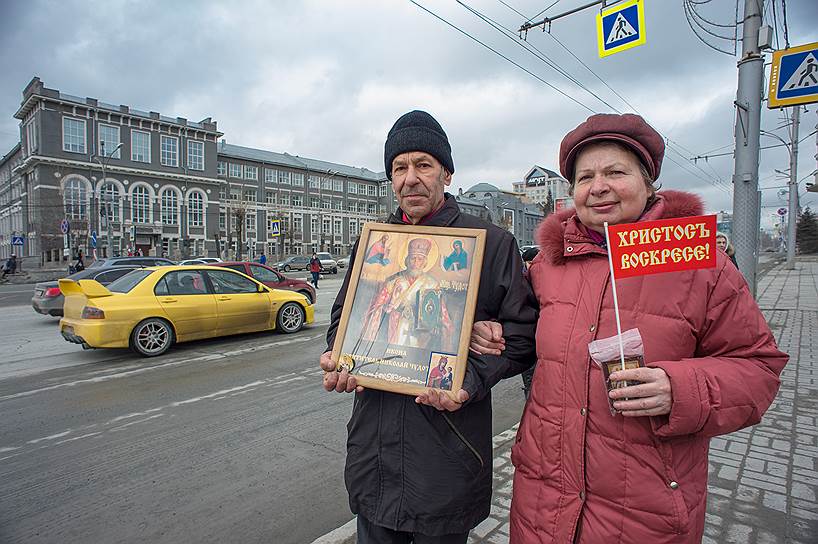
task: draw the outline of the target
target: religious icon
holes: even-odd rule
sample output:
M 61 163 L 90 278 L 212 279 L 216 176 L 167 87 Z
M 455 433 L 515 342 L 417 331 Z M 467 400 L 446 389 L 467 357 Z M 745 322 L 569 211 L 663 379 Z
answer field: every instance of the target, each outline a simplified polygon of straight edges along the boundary
M 413 394 L 421 393 L 427 386 L 455 392 L 462 384 L 468 352 L 468 346 L 481 270 L 485 231 L 480 229 L 462 229 L 369 223 L 363 229 L 335 342 L 333 356 L 339 366 L 348 369 L 363 386 Z

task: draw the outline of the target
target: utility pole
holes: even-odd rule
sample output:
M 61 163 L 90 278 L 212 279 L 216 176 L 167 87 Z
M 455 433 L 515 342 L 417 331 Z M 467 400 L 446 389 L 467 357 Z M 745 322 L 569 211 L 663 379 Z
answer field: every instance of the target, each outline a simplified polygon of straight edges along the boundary
M 788 214 L 787 237 L 787 254 L 786 269 L 791 270 L 795 270 L 796 225 L 799 213 L 798 192 L 797 163 L 800 114 L 801 106 L 796 105 L 792 107 L 791 142 L 789 147 L 790 155 L 789 205 Z
M 758 256 L 758 247 L 760 198 L 758 188 L 759 143 L 760 135 L 760 118 L 764 63 L 758 43 L 758 34 L 762 19 L 759 2 L 755 0 L 745 0 L 743 27 L 742 56 L 738 63 L 738 87 L 736 100 L 735 147 L 735 163 L 733 179 L 733 230 L 732 235 L 739 267 L 754 297 L 756 293 L 756 271 Z
M 113 236 L 112 227 L 113 217 L 112 208 L 113 204 L 111 200 L 112 196 L 111 191 L 106 191 L 106 170 L 107 164 L 111 157 L 124 145 L 120 142 L 109 154 L 105 152 L 105 145 L 103 139 L 100 142 L 100 148 L 103 157 L 101 161 L 97 156 L 93 158 L 101 165 L 102 171 L 102 184 L 101 188 L 104 194 L 105 204 L 105 213 L 107 229 L 107 239 L 106 258 L 113 257 Z

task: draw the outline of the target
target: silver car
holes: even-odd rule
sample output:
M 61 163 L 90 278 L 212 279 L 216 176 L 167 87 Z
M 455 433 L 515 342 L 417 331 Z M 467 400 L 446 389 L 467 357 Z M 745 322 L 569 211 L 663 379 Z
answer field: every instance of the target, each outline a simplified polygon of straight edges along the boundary
M 34 310 L 40 314 L 54 316 L 63 316 L 64 297 L 61 292 L 57 281 L 36 283 L 34 290 L 34 294 L 31 302 Z M 107 285 L 134 270 L 138 270 L 141 266 L 108 266 L 110 267 L 89 268 L 66 277 L 73 280 L 93 279 L 103 285 Z

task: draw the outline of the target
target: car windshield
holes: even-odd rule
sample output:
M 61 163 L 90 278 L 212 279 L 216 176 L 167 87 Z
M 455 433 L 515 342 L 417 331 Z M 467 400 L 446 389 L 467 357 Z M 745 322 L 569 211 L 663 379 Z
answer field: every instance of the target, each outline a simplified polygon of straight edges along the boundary
M 108 285 L 107 289 L 112 292 L 123 293 L 128 293 L 154 271 L 148 270 L 135 270 L 116 280 Z
M 317 253 L 317 256 L 319 259 L 330 260 L 332 259 L 332 256 L 328 253 Z

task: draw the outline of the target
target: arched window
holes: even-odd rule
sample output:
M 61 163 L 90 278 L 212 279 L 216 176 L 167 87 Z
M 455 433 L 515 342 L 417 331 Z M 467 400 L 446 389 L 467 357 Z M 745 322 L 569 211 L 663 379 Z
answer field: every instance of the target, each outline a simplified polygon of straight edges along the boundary
M 149 190 L 145 187 L 141 185 L 134 187 L 132 194 L 132 221 L 135 223 L 148 223 L 150 216 L 150 197 Z
M 163 224 L 170 225 L 174 225 L 178 223 L 178 197 L 176 192 L 171 189 L 165 189 L 161 194 L 161 219 Z
M 118 187 L 113 182 L 107 182 L 102 186 L 100 193 L 100 215 L 107 216 L 107 219 L 111 221 L 120 221 L 120 193 Z
M 201 227 L 204 223 L 204 203 L 202 194 L 197 192 L 192 192 L 188 197 L 188 225 L 194 227 Z
M 73 219 L 88 219 L 88 194 L 86 184 L 81 180 L 76 178 L 72 178 L 65 183 L 63 191 L 64 204 L 66 217 Z

